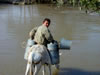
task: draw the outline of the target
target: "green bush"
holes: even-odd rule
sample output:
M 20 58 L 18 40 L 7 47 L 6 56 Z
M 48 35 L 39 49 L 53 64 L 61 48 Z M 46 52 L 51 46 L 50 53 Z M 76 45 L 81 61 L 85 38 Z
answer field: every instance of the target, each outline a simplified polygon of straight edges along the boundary
M 80 0 L 81 7 L 83 7 L 88 10 L 92 10 L 97 11 L 99 10 L 99 0 Z

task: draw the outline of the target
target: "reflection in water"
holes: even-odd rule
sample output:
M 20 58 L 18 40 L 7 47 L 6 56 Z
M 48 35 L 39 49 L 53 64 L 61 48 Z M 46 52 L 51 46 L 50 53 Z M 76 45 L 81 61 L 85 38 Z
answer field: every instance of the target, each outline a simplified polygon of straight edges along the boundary
M 79 69 L 72 68 L 74 69 L 70 68 L 61 68 L 61 70 L 59 74 L 62 75 L 100 75 L 100 72 L 96 71 L 98 72 L 91 72 Z
M 59 75 L 66 75 L 66 74 L 70 75 L 74 75 L 74 73 L 78 75 L 83 75 L 81 74 L 88 75 L 95 75 L 100 74 L 100 59 L 99 61 L 100 53 L 100 29 L 99 31 L 100 23 L 100 17 L 98 16 L 92 16 L 88 15 L 81 11 L 79 11 L 76 9 L 64 7 L 58 8 L 58 9 L 54 6 L 47 4 L 41 5 L 43 4 L 39 4 L 37 5 L 0 5 L 0 68 L 0 75 L 23 75 L 25 71 L 26 63 L 26 62 L 24 59 L 24 48 L 21 47 L 22 43 L 28 39 L 28 34 L 31 29 L 36 26 L 38 26 L 42 24 L 42 20 L 46 17 L 50 18 L 52 22 L 51 23 L 50 29 L 53 34 L 55 39 L 58 41 L 60 41 L 60 39 L 64 37 L 65 39 L 72 40 L 72 46 L 70 51 L 65 50 L 61 50 L 59 51 L 63 53 L 62 54 L 60 58 L 60 66 L 63 67 L 67 67 L 64 69 L 60 69 L 59 71 L 55 71 L 54 69 L 54 75 L 57 75 L 59 72 Z M 68 67 L 71 68 L 73 69 L 71 70 L 69 70 Z M 78 68 L 79 70 L 75 69 L 73 68 Z M 82 70 L 81 72 L 80 70 L 81 68 Z M 41 75 L 41 71 L 40 74 Z
M 59 71 L 60 70 L 56 69 L 53 71 L 53 75 L 59 75 Z

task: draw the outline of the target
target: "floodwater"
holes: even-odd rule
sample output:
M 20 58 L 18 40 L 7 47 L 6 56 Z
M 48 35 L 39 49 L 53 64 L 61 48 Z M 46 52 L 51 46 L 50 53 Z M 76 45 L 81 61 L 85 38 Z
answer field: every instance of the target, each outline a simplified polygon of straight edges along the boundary
M 24 59 L 24 54 L 25 50 L 23 47 L 23 43 L 27 41 L 29 32 L 33 27 L 41 25 L 43 20 L 45 17 L 50 18 L 52 22 L 50 28 L 51 31 L 55 39 L 55 40 L 60 41 L 60 39 L 64 37 L 65 39 L 72 40 L 72 43 L 71 50 L 61 50 L 59 51 L 63 54 L 60 57 L 60 70 L 58 71 L 58 75 L 100 75 L 100 16 L 97 16 L 86 14 L 82 11 L 80 11 L 76 8 L 60 7 L 53 6 L 48 4 L 44 4 L 24 5 L 8 5 L 10 4 L 2 5 L 1 3 L 0 8 L 0 75 L 24 75 L 26 67 L 26 62 Z

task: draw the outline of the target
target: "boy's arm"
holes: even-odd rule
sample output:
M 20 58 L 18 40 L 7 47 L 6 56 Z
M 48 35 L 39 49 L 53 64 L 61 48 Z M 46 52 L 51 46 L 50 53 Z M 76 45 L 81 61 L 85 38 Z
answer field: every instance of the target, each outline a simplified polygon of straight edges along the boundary
M 39 27 L 36 27 L 32 29 L 29 33 L 29 37 L 33 40 L 36 32 L 38 28 Z

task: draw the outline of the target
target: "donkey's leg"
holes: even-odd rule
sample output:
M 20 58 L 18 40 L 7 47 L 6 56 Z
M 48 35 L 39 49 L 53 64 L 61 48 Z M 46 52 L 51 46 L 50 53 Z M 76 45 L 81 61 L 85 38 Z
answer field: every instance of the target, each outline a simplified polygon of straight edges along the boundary
M 42 65 L 40 62 L 39 64 L 35 64 L 34 75 L 37 75 Z
M 30 67 L 30 75 L 33 75 L 33 64 L 31 64 Z
M 51 73 L 51 65 L 50 64 L 48 65 L 49 71 L 49 75 L 53 75 Z
M 26 70 L 25 75 L 29 75 L 28 74 L 30 67 L 31 64 L 28 62 L 26 68 Z
M 44 75 L 45 75 L 46 72 L 45 67 L 45 63 L 43 66 L 43 72 L 42 70 L 43 74 Z

